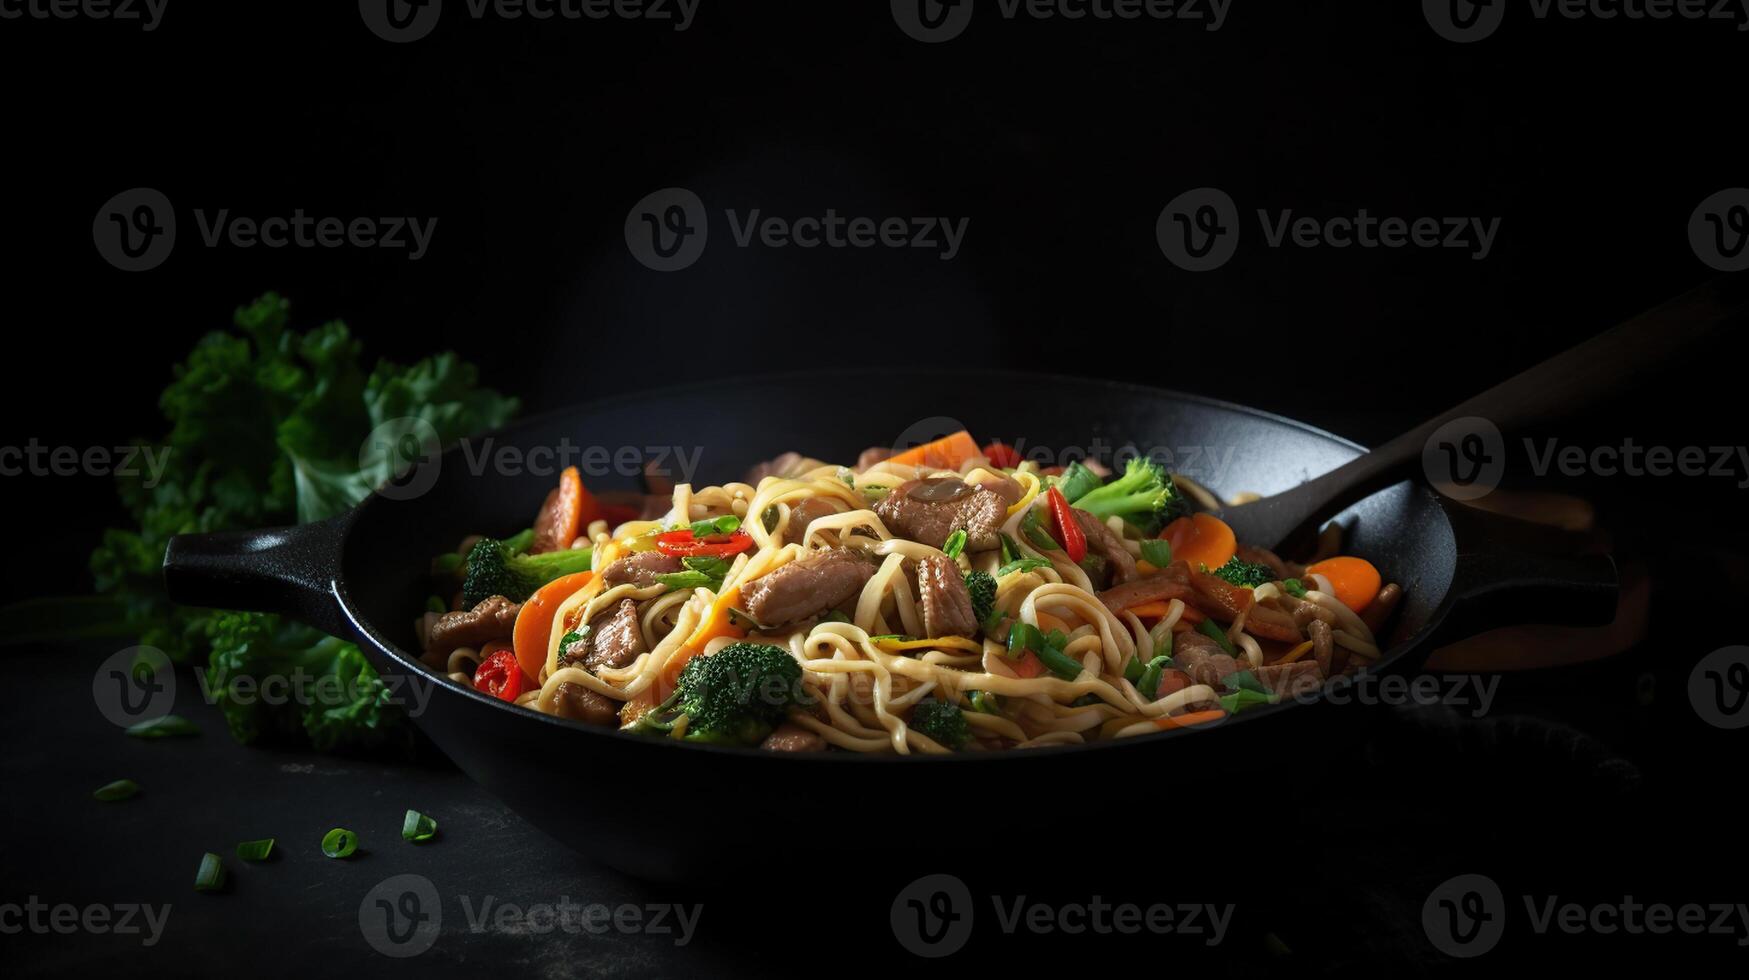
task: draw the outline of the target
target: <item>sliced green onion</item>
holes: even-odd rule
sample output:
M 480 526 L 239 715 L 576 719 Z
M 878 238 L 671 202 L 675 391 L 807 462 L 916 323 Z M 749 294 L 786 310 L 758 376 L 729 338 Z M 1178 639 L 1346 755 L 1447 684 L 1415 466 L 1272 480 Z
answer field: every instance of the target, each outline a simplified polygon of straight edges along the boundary
M 819 622 L 824 623 L 830 622 L 839 623 L 851 623 L 850 618 L 844 613 L 836 609 L 832 609 L 818 615 Z
M 140 786 L 132 780 L 126 778 L 111 782 L 100 787 L 92 793 L 94 799 L 104 802 L 114 802 L 128 799 L 140 792 Z
M 1125 664 L 1122 676 L 1133 685 L 1138 683 L 1143 676 L 1147 666 L 1138 655 L 1133 655 Z
M 1031 558 L 1021 558 L 1003 565 L 997 571 L 995 576 L 999 579 L 1011 574 L 1027 572 L 1040 567 L 1049 567 L 1049 562 L 1043 559 Z
M 1061 550 L 1059 545 L 1042 526 L 1038 509 L 1029 509 L 1023 518 L 1020 527 L 1023 536 L 1037 549 L 1041 551 L 1052 551 Z
M 1246 690 L 1267 694 L 1272 693 L 1251 670 L 1241 670 L 1230 675 L 1224 679 L 1224 685 L 1231 691 Z
M 434 837 L 437 831 L 437 824 L 434 819 L 410 808 L 405 815 L 402 830 L 402 835 L 405 840 L 412 842 L 424 842 Z
M 724 535 L 731 534 L 739 529 L 741 522 L 740 518 L 734 515 L 726 515 L 716 518 L 709 518 L 690 523 L 690 529 L 694 538 L 705 538 L 716 535 Z
M 235 850 L 238 858 L 246 862 L 261 862 L 267 860 L 271 854 L 275 843 L 274 837 L 255 840 L 245 841 L 237 844 Z
M 225 869 L 219 856 L 211 852 L 207 852 L 202 857 L 194 884 L 195 890 L 205 892 L 218 891 L 224 887 L 226 876 Z
M 658 574 L 654 579 L 659 583 L 674 591 L 695 589 L 699 587 L 708 587 L 712 585 L 714 579 L 702 572 L 689 570 L 675 573 Z M 719 586 L 721 580 L 715 580 Z
M 1305 598 L 1308 590 L 1298 578 L 1291 578 L 1281 581 L 1282 590 L 1297 598 Z
M 1169 656 L 1157 656 L 1148 662 L 1142 673 L 1141 678 L 1135 683 L 1138 692 L 1145 700 L 1152 701 L 1156 699 L 1159 685 L 1164 669 L 1172 663 Z
M 200 735 L 200 728 L 192 722 L 178 715 L 169 714 L 163 716 L 134 724 L 124 731 L 131 737 L 144 738 L 184 737 Z
M 1001 711 L 998 700 L 998 696 L 988 691 L 974 690 L 967 697 L 973 711 L 987 714 L 1000 715 Z
M 1140 541 L 1141 558 L 1157 568 L 1164 569 L 1172 563 L 1172 550 L 1170 545 L 1167 541 L 1156 538 L 1148 538 Z
M 1060 476 L 1056 477 L 1053 482 L 1067 503 L 1071 504 L 1103 484 L 1103 480 L 1088 467 L 1077 461 L 1071 463 Z
M 1064 680 L 1074 680 L 1084 672 L 1082 664 L 1062 652 L 1058 649 L 1047 644 L 1040 649 L 1034 651 L 1046 668 Z
M 1197 626 L 1198 631 L 1208 636 L 1219 644 L 1223 651 L 1230 656 L 1236 656 L 1236 649 L 1224 630 L 1211 620 L 1205 620 Z
M 943 553 L 949 558 L 957 558 L 963 551 L 967 541 L 967 533 L 963 528 L 954 531 L 944 542 Z
M 1249 708 L 1264 704 L 1273 703 L 1274 699 L 1273 695 L 1249 689 L 1242 689 L 1220 697 L 1219 701 L 1228 714 L 1236 714 Z
M 356 835 L 351 831 L 341 828 L 334 828 L 325 835 L 321 843 L 321 849 L 326 856 L 332 858 L 348 858 L 357 850 L 358 841 Z

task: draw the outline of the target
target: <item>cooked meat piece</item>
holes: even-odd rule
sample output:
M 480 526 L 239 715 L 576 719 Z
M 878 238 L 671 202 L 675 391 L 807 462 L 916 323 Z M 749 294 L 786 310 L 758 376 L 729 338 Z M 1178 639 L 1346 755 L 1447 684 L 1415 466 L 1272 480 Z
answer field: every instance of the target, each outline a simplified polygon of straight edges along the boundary
M 981 487 L 974 487 L 952 477 L 905 481 L 875 505 L 874 509 L 891 533 L 940 549 L 955 530 L 964 529 L 967 534 L 966 551 L 988 550 L 1000 546 L 998 531 L 1007 514 L 1007 505 L 1000 495 Z
M 1335 614 L 1313 602 L 1295 597 L 1284 593 L 1277 602 L 1288 614 L 1297 627 L 1304 628 L 1314 620 L 1319 620 L 1330 626 L 1335 625 Z
M 426 647 L 429 654 L 445 655 L 462 646 L 478 648 L 492 640 L 509 640 L 512 636 L 520 605 L 502 596 L 491 596 L 481 601 L 471 610 L 449 612 L 442 615 L 431 626 Z
M 1365 625 L 1376 634 L 1382 631 L 1403 595 L 1403 591 L 1399 585 L 1392 583 L 1384 586 L 1366 608 L 1360 617 Z
M 835 548 L 822 551 L 810 557 L 791 562 L 753 581 L 742 588 L 743 608 L 756 622 L 769 627 L 787 625 L 832 609 L 856 596 L 875 571 L 874 566 L 849 549 Z
M 646 586 L 654 584 L 657 575 L 677 573 L 683 570 L 681 559 L 661 552 L 653 551 L 634 552 L 614 561 L 603 570 L 602 577 L 606 587 L 611 588 L 618 585 L 631 584 Z
M 1200 598 L 1194 602 L 1203 614 L 1224 623 L 1231 623 L 1242 611 L 1255 605 L 1248 590 L 1238 589 L 1217 576 L 1201 571 L 1190 571 L 1189 576 L 1190 583 Z M 1289 615 L 1273 608 L 1265 606 L 1253 609 L 1246 619 L 1245 631 L 1259 637 L 1284 642 L 1300 642 L 1302 636 Z
M 554 713 L 562 717 L 595 725 L 617 725 L 620 703 L 581 684 L 573 682 L 561 682 L 555 689 Z
M 1194 606 L 1200 599 L 1198 593 L 1178 575 L 1184 569 L 1184 563 L 1177 562 L 1163 573 L 1137 578 L 1099 593 L 1100 600 L 1115 614 L 1125 608 L 1150 602 L 1177 599 Z
M 814 732 L 791 723 L 785 723 L 778 726 L 761 744 L 761 748 L 768 751 L 785 752 L 813 752 L 826 750 L 828 746 L 825 738 Z
M 769 461 L 758 464 L 748 471 L 745 482 L 755 486 L 767 476 L 776 476 L 782 478 L 790 478 L 814 466 L 819 465 L 818 461 L 808 459 L 797 452 L 791 451 L 782 454 Z
M 542 505 L 533 526 L 534 535 L 532 543 L 527 550 L 530 555 L 563 550 L 571 548 L 574 538 L 568 537 L 559 541 L 559 532 L 556 526 L 558 521 L 560 492 L 558 487 L 549 492 Z M 587 528 L 578 528 L 580 534 Z
M 973 636 L 978 628 L 963 574 L 953 560 L 941 555 L 932 555 L 917 562 L 917 577 L 924 632 L 928 637 Z
M 1236 548 L 1236 557 L 1245 562 L 1266 565 L 1278 579 L 1296 578 L 1304 574 L 1304 566 L 1286 562 L 1269 549 L 1241 544 Z
M 877 447 L 866 448 L 859 456 L 854 468 L 858 472 L 868 469 L 878 463 L 890 458 L 894 453 L 890 447 Z
M 1136 578 L 1138 574 L 1134 557 L 1130 555 L 1121 538 L 1115 533 L 1094 514 L 1070 507 L 1070 512 L 1085 536 L 1089 553 L 1098 555 L 1105 559 L 1112 585 L 1121 584 Z
M 1173 662 L 1200 684 L 1205 684 L 1218 689 L 1223 685 L 1225 678 L 1239 670 L 1239 665 L 1233 657 L 1227 654 L 1215 640 L 1198 632 L 1183 632 L 1175 635 L 1172 657 Z
M 979 486 L 992 492 L 1003 498 L 1006 505 L 1011 507 L 1025 497 L 1025 490 L 1019 482 L 1010 477 L 1005 476 L 985 477 L 979 482 Z
M 800 543 L 808 527 L 814 520 L 838 513 L 838 510 L 828 498 L 810 497 L 790 504 L 789 522 L 785 534 L 786 541 Z
M 1314 620 L 1307 624 L 1308 634 L 1314 645 L 1313 650 L 1316 665 L 1324 676 L 1331 677 L 1341 672 L 1341 667 L 1334 663 L 1336 649 L 1333 639 L 1333 632 L 1330 626 L 1321 620 Z
M 583 667 L 593 673 L 603 668 L 623 668 L 648 650 L 639 624 L 636 600 L 628 598 L 622 600 L 612 609 L 599 614 L 591 621 Z
M 1318 689 L 1321 683 L 1320 669 L 1315 661 L 1299 660 L 1292 663 L 1262 666 L 1256 669 L 1255 674 L 1266 687 L 1284 698 L 1290 698 Z

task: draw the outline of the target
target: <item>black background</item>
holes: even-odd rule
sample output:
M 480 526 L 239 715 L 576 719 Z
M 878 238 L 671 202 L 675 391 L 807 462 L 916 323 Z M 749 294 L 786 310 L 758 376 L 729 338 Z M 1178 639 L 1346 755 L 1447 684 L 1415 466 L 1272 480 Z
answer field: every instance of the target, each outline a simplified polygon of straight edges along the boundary
M 933 46 L 906 38 L 883 3 L 711 3 L 685 33 L 650 22 L 473 19 L 453 0 L 431 38 L 392 46 L 365 30 L 352 3 L 171 4 L 158 30 L 84 20 L 0 20 L 10 202 L 1 232 L 10 381 L 0 391 L 6 444 L 119 445 L 159 432 L 153 400 L 190 344 L 263 290 L 280 290 L 303 325 L 342 317 L 377 355 L 403 360 L 455 348 L 533 411 L 692 376 L 857 364 L 958 363 L 1041 369 L 1178 388 L 1279 411 L 1372 443 L 1711 275 L 1689 247 L 1686 224 L 1702 198 L 1749 181 L 1740 148 L 1745 38 L 1728 23 L 1536 20 L 1513 11 L 1497 36 L 1466 46 L 1438 38 L 1414 4 L 1235 3 L 1219 32 L 1195 23 L 1003 20 L 984 2 L 964 36 Z M 1575 445 L 1740 443 L 1740 355 L 1714 345 L 1550 424 Z M 34 560 L 4 566 L 9 594 L 60 593 L 86 587 L 85 555 L 118 510 L 103 478 L 10 478 L 3 485 L 10 513 L 27 516 Z M 929 250 L 732 248 L 722 209 L 784 215 L 950 216 L 971 221 L 961 254 L 945 263 Z M 1633 539 L 1740 542 L 1738 478 L 1569 481 Z M 1255 209 L 1310 215 L 1474 216 L 1501 219 L 1493 254 L 1476 262 L 1464 250 L 1264 248 Z M 418 262 L 383 250 L 203 247 L 194 209 L 251 216 L 436 217 L 431 252 Z M 1226 189 L 1247 219 L 1237 257 L 1218 271 L 1191 275 L 1168 264 L 1154 241 L 1154 221 L 1168 199 L 1199 185 Z M 671 185 L 694 189 L 712 212 L 712 245 L 692 269 L 659 275 L 633 261 L 621 236 L 627 210 L 648 192 Z M 92 216 L 111 195 L 139 185 L 163 191 L 178 209 L 179 244 L 161 268 L 131 275 L 107 266 L 92 244 Z M 1673 677 L 1733 631 L 1717 621 L 1671 653 Z

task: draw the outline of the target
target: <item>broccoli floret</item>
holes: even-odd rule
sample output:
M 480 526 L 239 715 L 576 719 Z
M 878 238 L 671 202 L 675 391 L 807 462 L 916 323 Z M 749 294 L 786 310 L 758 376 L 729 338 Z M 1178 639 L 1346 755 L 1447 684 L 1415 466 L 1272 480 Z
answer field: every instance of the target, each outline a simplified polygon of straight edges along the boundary
M 516 602 L 525 600 L 543 585 L 561 576 L 590 569 L 592 561 L 591 548 L 567 549 L 533 555 L 512 553 L 504 541 L 486 538 L 479 541 L 468 554 L 463 589 L 463 603 L 470 608 L 489 597 L 499 595 Z
M 696 656 L 681 670 L 675 694 L 631 724 L 629 731 L 663 734 L 670 732 L 685 718 L 685 740 L 748 746 L 761 742 L 784 717 L 791 706 L 803 703 L 802 667 L 783 647 L 737 642 L 709 656 Z
M 913 711 L 908 723 L 911 728 L 949 749 L 959 749 L 970 737 L 970 728 L 960 708 L 948 702 L 932 699 L 920 703 Z
M 1093 514 L 1103 520 L 1115 515 L 1139 529 L 1144 536 L 1152 536 L 1169 521 L 1189 512 L 1188 504 L 1160 465 L 1144 457 L 1135 457 L 1128 461 L 1124 474 L 1111 482 L 1087 492 L 1074 502 L 1072 506 Z
M 1242 561 L 1236 556 L 1231 558 L 1218 569 L 1213 570 L 1212 574 L 1235 585 L 1255 587 L 1275 580 L 1274 572 L 1266 565 Z
M 966 574 L 965 582 L 971 601 L 975 621 L 988 628 L 996 609 L 997 584 L 995 578 L 986 572 L 975 570 Z

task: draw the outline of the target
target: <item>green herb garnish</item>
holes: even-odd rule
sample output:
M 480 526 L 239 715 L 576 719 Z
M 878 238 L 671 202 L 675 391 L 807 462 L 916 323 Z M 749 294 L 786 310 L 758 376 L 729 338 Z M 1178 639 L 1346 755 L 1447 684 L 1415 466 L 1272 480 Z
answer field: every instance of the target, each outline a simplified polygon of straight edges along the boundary
M 423 842 L 431 839 L 437 834 L 437 824 L 434 819 L 416 810 L 408 809 L 405 815 L 402 830 L 403 839 L 412 842 Z
M 225 869 L 219 856 L 211 851 L 203 854 L 194 883 L 195 890 L 203 892 L 219 891 L 224 887 L 226 876 Z
M 255 863 L 266 861 L 272 853 L 275 842 L 274 837 L 241 842 L 236 845 L 235 851 L 238 858 L 246 862 Z
M 140 787 L 137 783 L 130 779 L 120 779 L 100 787 L 92 793 L 94 799 L 103 802 L 114 802 L 128 799 L 138 794 Z

